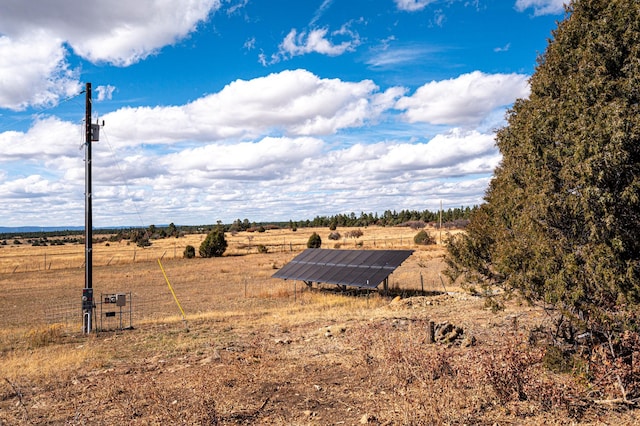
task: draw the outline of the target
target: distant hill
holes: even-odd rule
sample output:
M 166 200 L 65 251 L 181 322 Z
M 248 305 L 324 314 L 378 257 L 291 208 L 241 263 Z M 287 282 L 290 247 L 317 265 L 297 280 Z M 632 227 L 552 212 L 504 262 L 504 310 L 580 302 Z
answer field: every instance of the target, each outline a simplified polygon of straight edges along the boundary
M 17 234 L 26 233 L 49 232 L 53 232 L 69 230 L 72 231 L 80 231 L 84 229 L 84 226 L 50 227 L 27 226 L 13 227 L 4 227 L 0 226 L 0 234 Z

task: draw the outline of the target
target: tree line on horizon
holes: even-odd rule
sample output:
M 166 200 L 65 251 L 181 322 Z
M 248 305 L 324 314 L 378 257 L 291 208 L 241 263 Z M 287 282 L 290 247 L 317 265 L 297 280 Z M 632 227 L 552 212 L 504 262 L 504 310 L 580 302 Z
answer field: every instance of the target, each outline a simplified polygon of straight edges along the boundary
M 181 236 L 194 233 L 207 233 L 221 225 L 226 232 L 255 231 L 262 230 L 288 228 L 292 229 L 329 227 L 334 229 L 338 227 L 395 226 L 410 226 L 417 223 L 432 224 L 437 227 L 442 221 L 443 227 L 464 227 L 471 215 L 479 206 L 467 207 L 463 206 L 435 212 L 428 210 L 386 210 L 382 214 L 361 212 L 358 216 L 353 212 L 348 214 L 344 213 L 328 216 L 317 216 L 312 219 L 261 222 L 251 221 L 247 218 L 243 219 L 237 219 L 229 224 L 177 225 L 171 223 L 166 226 L 152 224 L 147 227 L 119 227 L 94 229 L 92 234 L 105 236 L 110 235 L 107 241 L 129 240 L 140 245 L 144 246 L 149 240 Z M 41 241 L 41 244 L 46 244 L 48 238 L 75 235 L 84 235 L 84 229 L 78 229 L 64 230 L 58 229 L 53 231 L 22 232 L 18 235 L 14 232 L 0 234 L 0 239 L 5 240 L 20 238 Z M 103 242 L 104 238 L 96 237 L 96 241 Z M 82 238 L 73 241 L 74 243 L 83 242 Z

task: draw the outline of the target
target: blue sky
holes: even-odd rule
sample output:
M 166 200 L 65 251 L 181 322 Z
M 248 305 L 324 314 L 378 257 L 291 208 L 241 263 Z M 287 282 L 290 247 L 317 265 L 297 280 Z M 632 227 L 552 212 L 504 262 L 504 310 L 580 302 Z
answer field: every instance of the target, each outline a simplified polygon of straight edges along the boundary
M 342 213 L 411 209 L 420 210 L 479 205 L 500 157 L 493 139 L 514 99 L 528 97 L 528 80 L 564 12 L 562 0 L 188 0 L 177 2 L 150 0 L 100 2 L 83 0 L 4 0 L 0 10 L 0 226 L 75 226 L 84 224 L 84 83 L 93 83 L 93 119 L 105 122 L 100 141 L 93 144 L 93 224 L 98 227 L 161 224 L 207 224 L 247 218 L 252 221 L 295 220 Z

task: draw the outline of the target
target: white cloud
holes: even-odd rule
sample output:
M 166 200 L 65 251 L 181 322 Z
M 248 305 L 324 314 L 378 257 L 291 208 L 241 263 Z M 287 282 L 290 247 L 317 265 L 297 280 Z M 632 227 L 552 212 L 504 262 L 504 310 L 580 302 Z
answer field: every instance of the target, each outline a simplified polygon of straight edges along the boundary
M 209 14 L 220 7 L 220 0 L 188 0 L 177 2 L 162 0 L 141 0 L 133 2 L 126 0 L 114 0 L 106 4 L 97 1 L 73 0 L 48 1 L 44 0 L 34 0 L 27 2 L 11 2 L 10 6 L 0 4 L 0 68 L 0 108 L 20 110 L 30 106 L 47 106 L 57 103 L 61 97 L 67 97 L 80 91 L 79 71 L 70 69 L 66 59 L 68 45 L 80 56 L 92 62 L 105 62 L 121 66 L 128 66 L 156 52 L 164 46 L 172 44 L 195 30 L 198 23 L 206 20 Z
M 496 109 L 507 107 L 517 99 L 529 96 L 528 76 L 520 74 L 487 74 L 477 71 L 448 80 L 434 81 L 421 86 L 412 96 L 400 98 L 395 107 L 404 111 L 405 117 L 410 123 L 423 122 L 435 124 L 460 125 L 469 126 L 478 125 Z
M 24 198 L 35 198 L 44 197 L 55 192 L 61 188 L 62 185 L 54 184 L 38 175 L 32 175 L 30 176 L 3 183 L 0 187 L 0 195 L 3 199 Z
M 243 142 L 231 145 L 212 144 L 201 147 L 186 149 L 178 153 L 166 156 L 162 161 L 166 169 L 177 175 L 197 170 L 206 174 L 210 178 L 270 180 L 281 174 L 284 167 L 291 167 L 307 158 L 319 155 L 324 144 L 320 139 L 304 137 L 300 138 L 272 137 L 267 137 L 257 142 Z
M 511 45 L 512 44 L 508 43 L 507 44 L 501 47 L 497 47 L 492 50 L 495 50 L 493 51 L 498 53 L 501 52 L 506 52 L 510 50 Z
M 127 66 L 140 60 L 162 47 L 173 43 L 195 29 L 197 24 L 207 18 L 209 14 L 220 7 L 220 0 L 188 0 L 177 2 L 162 0 L 140 0 L 133 2 L 126 0 L 112 0 L 107 5 L 97 1 L 73 0 L 64 0 L 53 2 L 45 0 L 35 0 L 27 2 L 14 2 L 15 6 L 7 10 L 0 7 L 0 27 L 5 34 L 12 38 L 28 34 L 37 29 L 45 29 L 56 39 L 66 41 L 81 56 L 93 62 L 106 62 L 123 66 Z
M 567 0 L 517 0 L 515 5 L 515 9 L 521 12 L 527 9 L 532 8 L 534 9 L 534 15 L 537 16 L 553 14 L 560 14 L 564 12 L 564 5 L 570 2 Z
M 399 10 L 408 11 L 410 12 L 417 11 L 424 9 L 428 5 L 434 2 L 436 0 L 394 0 Z
M 430 53 L 427 49 L 419 47 L 389 49 L 387 46 L 382 51 L 374 53 L 366 62 L 371 68 L 387 69 L 395 66 L 413 62 L 420 59 L 424 60 L 425 55 Z
M 435 209 L 441 199 L 449 206 L 480 204 L 487 178 L 500 160 L 493 134 L 476 130 L 446 129 L 432 137 L 420 136 L 419 126 L 394 121 L 399 115 L 390 111 L 402 97 L 406 102 L 420 98 L 417 94 L 403 98 L 407 88 L 391 87 L 382 92 L 372 81 L 351 82 L 320 78 L 305 70 L 294 70 L 231 83 L 220 91 L 181 106 L 124 108 L 101 117 L 106 120 L 102 141 L 93 145 L 94 219 L 95 226 L 144 225 L 151 223 L 204 223 L 248 217 L 254 220 L 300 219 L 322 214 L 356 211 L 383 211 L 394 205 L 402 208 Z M 49 225 L 37 211 L 46 211 L 57 223 L 82 224 L 83 212 L 84 170 L 81 126 L 48 116 L 36 119 L 28 132 L 0 132 L 0 149 L 5 166 L 25 160 L 33 165 L 22 169 L 19 177 L 7 167 L 0 180 L 0 195 L 7 201 L 0 206 L 0 216 L 25 212 L 15 223 Z M 486 99 L 471 89 L 459 93 L 473 103 Z M 347 128 L 372 127 L 355 141 Z M 375 127 L 378 118 L 391 126 Z M 34 209 L 30 199 L 37 199 L 38 209 Z M 476 82 L 489 77 L 481 73 Z
M 359 126 L 381 113 L 381 105 L 388 106 L 402 93 L 392 90 L 381 97 L 377 86 L 370 80 L 352 83 L 334 79 L 322 79 L 305 70 L 295 70 L 282 72 L 251 80 L 238 80 L 229 84 L 219 92 L 203 97 L 183 106 L 124 108 L 103 116 L 107 124 L 110 136 L 128 145 L 146 143 L 173 143 L 186 140 L 215 141 L 230 138 L 247 138 L 276 131 L 288 135 L 321 135 L 332 134 L 343 128 Z
M 96 88 L 97 94 L 97 101 L 111 100 L 113 94 L 116 89 L 114 86 L 109 85 L 103 86 L 105 85 L 101 85 Z
M 449 132 L 438 135 L 425 143 L 417 142 L 412 143 L 391 141 L 374 144 L 357 144 L 346 149 L 331 152 L 327 159 L 318 159 L 318 171 L 329 166 L 333 170 L 342 170 L 337 176 L 342 182 L 347 177 L 367 176 L 367 182 L 378 187 L 386 187 L 391 176 L 395 183 L 409 183 L 423 179 L 430 179 L 447 176 L 490 173 L 498 164 L 500 157 L 492 134 L 483 134 L 476 131 L 463 131 L 456 129 Z M 352 178 L 345 181 L 351 182 Z
M 336 56 L 341 55 L 348 51 L 353 51 L 360 43 L 359 39 L 351 33 L 349 39 L 338 44 L 335 44 L 327 38 L 328 28 L 321 28 L 312 30 L 308 32 L 304 31 L 298 33 L 296 29 L 292 29 L 283 40 L 279 47 L 279 52 L 280 56 L 285 58 L 303 55 L 311 53 L 317 53 L 332 56 Z M 331 35 L 344 35 L 344 27 L 338 32 Z
M 316 11 L 310 23 L 309 24 L 312 28 L 316 23 L 322 16 L 331 5 L 333 2 L 333 0 L 323 0 L 322 4 L 320 6 Z
M 15 110 L 22 110 L 30 105 L 40 107 L 53 105 L 62 97 L 67 97 L 77 93 L 81 90 L 78 80 L 78 72 L 70 69 L 65 59 L 65 52 L 60 40 L 44 31 L 36 31 L 22 37 L 13 39 L 6 36 L 0 36 L 0 55 L 3 59 L 0 63 L 0 107 Z
M 2 152 L 0 163 L 11 162 L 21 159 L 26 160 L 33 160 L 36 156 L 39 160 L 52 159 L 69 156 L 75 156 L 83 142 L 80 126 L 52 117 L 44 117 L 36 120 L 27 132 L 12 131 L 0 133 L 0 152 Z

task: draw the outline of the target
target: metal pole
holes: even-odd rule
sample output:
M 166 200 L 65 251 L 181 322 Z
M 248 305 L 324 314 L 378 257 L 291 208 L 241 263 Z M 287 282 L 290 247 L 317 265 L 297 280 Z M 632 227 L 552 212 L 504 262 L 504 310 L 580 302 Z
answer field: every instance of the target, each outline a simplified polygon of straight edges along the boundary
M 92 104 L 91 83 L 86 83 L 86 87 L 85 91 L 86 95 L 85 132 L 85 286 L 83 290 L 82 304 L 83 310 L 83 331 L 86 335 L 92 331 L 92 326 L 91 322 L 93 307 L 92 260 L 92 160 L 92 153 L 91 149 L 92 141 L 92 128 L 91 124 L 92 114 Z

